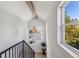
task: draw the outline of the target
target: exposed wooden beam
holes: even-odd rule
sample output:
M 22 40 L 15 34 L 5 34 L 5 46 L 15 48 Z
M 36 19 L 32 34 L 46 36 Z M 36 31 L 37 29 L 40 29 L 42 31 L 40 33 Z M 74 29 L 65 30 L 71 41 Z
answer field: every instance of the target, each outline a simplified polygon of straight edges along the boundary
M 38 16 L 36 12 L 35 8 L 32 1 L 28 1 L 26 2 L 28 6 L 31 11 L 34 18 L 38 18 Z

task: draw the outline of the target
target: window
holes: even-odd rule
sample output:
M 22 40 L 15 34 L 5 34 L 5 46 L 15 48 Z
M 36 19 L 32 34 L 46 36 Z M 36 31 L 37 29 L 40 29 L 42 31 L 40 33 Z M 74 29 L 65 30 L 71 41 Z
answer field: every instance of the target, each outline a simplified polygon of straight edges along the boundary
M 71 46 L 79 50 L 79 2 L 77 0 L 76 2 L 72 1 L 68 3 L 65 7 L 65 25 L 66 23 L 65 28 L 65 43 L 66 43 Z
M 58 17 L 56 18 L 58 18 L 57 23 L 57 32 L 58 30 L 57 34 L 58 44 L 63 48 L 71 55 L 74 57 L 79 57 L 79 2 L 77 1 L 71 1 L 69 2 L 61 2 L 58 7 L 58 14 L 57 12 Z

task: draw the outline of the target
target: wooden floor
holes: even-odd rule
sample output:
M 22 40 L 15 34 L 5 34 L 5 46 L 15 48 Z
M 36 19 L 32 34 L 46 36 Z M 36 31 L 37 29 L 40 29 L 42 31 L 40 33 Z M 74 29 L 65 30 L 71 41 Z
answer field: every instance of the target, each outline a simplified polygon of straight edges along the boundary
M 46 55 L 42 55 L 42 53 L 35 53 L 35 58 L 47 58 L 47 56 Z

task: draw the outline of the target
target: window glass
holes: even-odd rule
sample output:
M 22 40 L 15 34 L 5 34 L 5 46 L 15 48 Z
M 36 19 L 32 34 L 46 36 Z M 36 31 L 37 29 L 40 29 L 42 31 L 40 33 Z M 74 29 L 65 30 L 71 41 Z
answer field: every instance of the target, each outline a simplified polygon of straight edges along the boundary
M 66 43 L 71 46 L 77 49 L 79 49 L 79 1 L 72 1 L 68 3 L 65 8 L 65 43 Z

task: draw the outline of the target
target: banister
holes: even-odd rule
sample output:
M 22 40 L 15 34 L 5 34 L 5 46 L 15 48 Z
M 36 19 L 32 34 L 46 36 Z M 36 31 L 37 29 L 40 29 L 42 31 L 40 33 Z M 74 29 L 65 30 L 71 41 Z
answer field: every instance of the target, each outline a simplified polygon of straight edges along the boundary
M 22 41 L 26 43 L 25 44 L 29 46 L 30 47 L 32 51 L 34 51 L 24 40 Z
M 30 58 L 34 58 L 35 57 L 35 53 L 33 49 L 23 40 L 22 41 L 16 44 L 15 44 L 12 46 L 1 52 L 0 53 L 0 58 L 3 58 L 1 57 L 3 53 L 4 54 L 6 55 L 3 57 L 7 58 L 7 53 L 5 52 L 9 51 L 8 56 L 9 54 L 9 58 L 11 58 L 11 54 L 13 59 L 14 55 L 15 55 L 15 58 L 19 58 L 20 56 L 18 55 L 21 54 L 23 55 L 20 57 L 24 58 L 25 58 L 26 57 L 26 58 L 29 57 Z M 22 49 L 22 53 L 19 53 L 17 52 L 21 50 L 19 48 L 21 48 Z M 29 52 L 28 53 L 27 57 L 26 56 L 25 54 L 25 51 Z M 21 45 L 20 47 L 18 46 L 20 45 L 22 44 L 22 48 Z M 26 46 L 27 46 L 27 48 L 23 48 Z M 15 50 L 15 54 L 13 54 L 14 52 Z M 31 50 L 31 52 L 28 51 Z M 31 56 L 29 56 L 30 53 Z M 24 46 L 24 44 L 25 44 L 25 45 Z M 13 49 L 14 48 L 16 49 Z M 28 49 L 30 50 L 27 50 Z M 11 50 L 12 50 L 13 51 L 11 51 Z M 12 52 L 12 55 L 11 53 Z M 16 54 L 17 54 L 17 55 L 16 56 Z
M 1 52 L 0 53 L 1 54 L 5 52 L 15 46 L 21 43 L 22 41 L 18 43 L 13 45 L 13 46 L 10 47 Z

